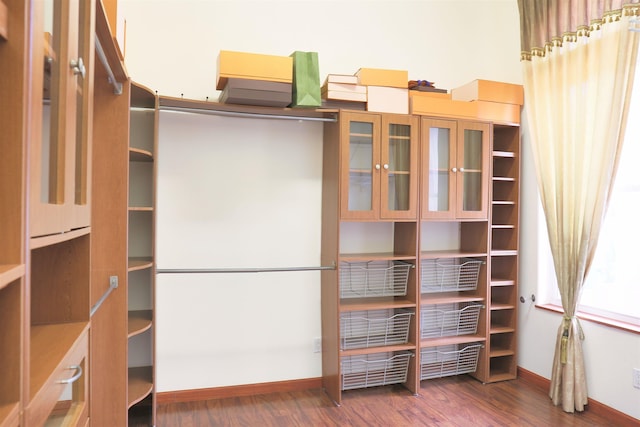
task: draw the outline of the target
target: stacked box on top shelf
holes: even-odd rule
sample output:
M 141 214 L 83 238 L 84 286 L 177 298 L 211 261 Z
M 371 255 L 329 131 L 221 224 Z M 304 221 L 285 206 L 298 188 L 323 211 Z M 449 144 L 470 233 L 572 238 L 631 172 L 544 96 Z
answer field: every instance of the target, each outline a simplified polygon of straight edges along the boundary
M 409 113 L 408 74 L 407 70 L 396 70 L 369 68 L 360 68 L 356 73 L 358 80 L 358 84 L 367 87 L 367 111 L 407 114 Z
M 285 107 L 291 104 L 292 96 L 293 72 L 293 58 L 291 57 L 241 52 L 223 51 L 218 54 L 216 89 L 222 90 L 219 101 L 225 103 L 280 107 Z
M 328 107 L 334 106 L 347 109 L 363 110 L 366 108 L 367 94 L 367 86 L 359 85 L 357 76 L 353 75 L 328 74 L 321 88 L 321 92 L 323 101 L 323 106 Z

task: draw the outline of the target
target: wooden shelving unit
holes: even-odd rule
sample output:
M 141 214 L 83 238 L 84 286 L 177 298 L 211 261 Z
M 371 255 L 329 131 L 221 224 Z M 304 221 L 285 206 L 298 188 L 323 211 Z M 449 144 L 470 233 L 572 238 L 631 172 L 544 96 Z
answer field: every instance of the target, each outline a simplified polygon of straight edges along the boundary
M 323 380 L 325 390 L 336 403 L 340 403 L 343 390 L 386 384 L 402 383 L 410 393 L 418 393 L 416 369 L 417 335 L 417 291 L 416 286 L 417 243 L 418 119 L 409 116 L 355 112 L 341 112 L 337 123 L 325 123 L 324 142 L 322 263 L 336 263 L 337 270 L 322 272 Z M 385 344 L 372 339 L 371 344 L 361 345 L 360 326 L 364 321 L 374 325 L 381 321 L 393 324 L 401 333 Z M 383 247 L 358 247 L 359 231 L 381 225 L 386 231 Z M 394 289 L 390 294 L 378 296 L 375 283 L 386 273 Z M 374 291 L 358 298 L 358 287 L 362 285 L 360 275 L 363 270 L 367 271 L 369 283 Z M 364 380 L 362 369 L 366 369 L 373 381 Z M 354 293 L 346 290 L 353 285 Z M 379 379 L 382 372 L 386 379 Z
M 151 425 L 155 425 L 155 290 L 155 193 L 156 167 L 158 98 L 151 90 L 136 83 L 132 83 L 131 90 L 130 122 L 128 176 L 128 261 L 127 276 L 128 298 L 128 333 L 129 371 L 128 390 L 129 413 L 134 413 L 138 420 L 143 413 Z M 142 408 L 133 408 L 140 404 Z

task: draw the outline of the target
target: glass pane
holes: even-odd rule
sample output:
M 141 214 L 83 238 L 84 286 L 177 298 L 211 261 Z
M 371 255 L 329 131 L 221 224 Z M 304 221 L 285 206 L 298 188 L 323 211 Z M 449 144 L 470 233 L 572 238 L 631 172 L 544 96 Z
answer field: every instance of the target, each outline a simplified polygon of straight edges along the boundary
M 44 64 L 42 124 L 42 134 L 41 159 L 40 201 L 44 203 L 55 203 L 61 200 L 62 195 L 58 193 L 58 189 L 63 190 L 63 174 L 58 174 L 59 165 L 63 168 L 63 164 L 57 164 L 64 161 L 64 150 L 63 143 L 58 144 L 59 101 L 60 97 L 59 93 L 60 71 L 59 63 L 60 41 L 60 7 L 54 8 L 53 0 L 46 0 L 44 4 L 44 35 Z
M 463 162 L 464 166 L 463 179 L 463 211 L 477 211 L 481 210 L 482 184 L 482 156 L 483 132 L 479 130 L 472 130 L 466 129 L 464 132 L 464 157 Z
M 409 125 L 389 124 L 389 151 L 388 156 L 389 162 L 388 175 L 388 210 L 404 211 L 409 210 L 410 184 L 411 146 L 411 129 Z
M 449 191 L 450 137 L 450 130 L 447 128 L 430 128 L 429 141 L 429 184 L 428 211 L 449 211 Z
M 361 122 L 350 122 L 349 149 L 349 187 L 348 210 L 372 210 L 373 175 L 373 123 Z
M 87 193 L 87 163 L 88 159 L 87 148 L 87 138 L 83 129 L 84 125 L 83 117 L 86 117 L 85 112 L 84 103 L 85 77 L 81 74 L 76 74 L 76 118 L 75 141 L 75 204 L 86 205 Z M 78 19 L 78 57 L 81 58 L 85 57 L 86 44 L 84 38 L 86 20 L 84 19 L 85 7 L 85 2 L 79 2 L 80 9 Z

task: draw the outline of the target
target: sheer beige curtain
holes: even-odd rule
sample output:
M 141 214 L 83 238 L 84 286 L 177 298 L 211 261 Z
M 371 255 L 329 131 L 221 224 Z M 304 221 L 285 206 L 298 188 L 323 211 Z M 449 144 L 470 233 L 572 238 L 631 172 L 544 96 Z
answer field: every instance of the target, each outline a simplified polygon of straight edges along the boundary
M 538 182 L 564 314 L 557 333 L 556 349 L 553 362 L 550 395 L 553 402 L 568 412 L 583 411 L 588 398 L 582 344 L 584 337 L 579 320 L 575 315 L 581 289 L 590 267 L 613 182 L 624 132 L 637 54 L 637 33 L 629 30 L 630 23 L 640 11 L 638 3 L 622 5 L 620 1 L 570 1 L 518 0 L 520 10 L 523 54 L 525 100 Z

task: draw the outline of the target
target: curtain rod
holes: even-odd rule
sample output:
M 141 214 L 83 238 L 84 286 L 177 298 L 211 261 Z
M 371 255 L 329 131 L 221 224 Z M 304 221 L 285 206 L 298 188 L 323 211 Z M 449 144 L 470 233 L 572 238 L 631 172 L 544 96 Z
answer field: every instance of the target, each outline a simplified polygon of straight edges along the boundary
M 108 80 L 110 84 L 114 87 L 114 94 L 119 95 L 123 94 L 123 84 L 117 81 L 109 64 L 101 44 L 98 37 L 95 37 L 96 52 L 101 62 L 104 66 L 107 72 L 108 76 Z
M 255 268 L 210 268 L 178 269 L 158 269 L 155 271 L 159 274 L 172 274 L 195 273 L 250 273 L 273 272 L 304 271 L 331 270 L 336 270 L 335 264 L 330 266 L 295 267 Z
M 213 110 L 197 108 L 176 107 L 168 106 L 160 106 L 158 110 L 162 111 L 192 113 L 237 117 L 260 118 L 289 120 L 308 121 L 331 122 L 336 122 L 338 118 L 332 117 L 310 117 L 306 116 L 284 115 L 269 114 L 249 112 L 240 112 L 220 110 Z

